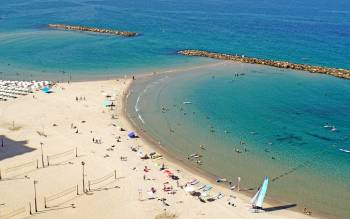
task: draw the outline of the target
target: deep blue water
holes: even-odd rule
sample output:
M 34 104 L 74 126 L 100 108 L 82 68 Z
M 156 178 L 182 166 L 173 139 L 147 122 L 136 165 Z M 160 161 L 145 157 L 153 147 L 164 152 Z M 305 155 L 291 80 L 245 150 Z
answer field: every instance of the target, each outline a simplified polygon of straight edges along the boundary
M 177 50 L 190 48 L 242 54 L 250 56 L 350 69 L 350 2 L 346 0 L 248 0 L 99 0 L 0 0 L 0 78 L 67 80 L 71 73 L 73 80 L 99 78 L 176 68 L 212 62 L 206 59 L 176 55 Z M 244 65 L 188 71 L 184 76 L 166 78 L 148 94 L 154 106 L 142 105 L 142 111 L 147 122 L 150 133 L 166 142 L 175 153 L 196 152 L 200 143 L 208 145 L 211 156 L 204 156 L 204 168 L 210 172 L 231 177 L 242 176 L 247 186 L 255 186 L 265 174 L 275 177 L 303 164 L 305 167 L 276 181 L 269 194 L 273 197 L 300 203 L 326 214 L 346 218 L 349 200 L 349 154 L 340 152 L 339 148 L 349 149 L 349 81 L 327 76 L 284 71 L 258 66 Z M 46 29 L 48 23 L 62 23 L 134 31 L 141 33 L 138 37 L 130 38 Z M 174 109 L 165 115 L 159 117 L 161 104 L 181 104 L 188 97 L 195 103 L 187 107 L 188 114 L 196 112 L 195 116 L 184 115 Z M 164 129 L 158 130 L 156 121 L 164 127 L 173 126 L 176 119 L 184 129 L 174 128 L 182 140 L 170 138 Z M 247 141 L 249 153 L 241 156 L 231 153 L 234 147 L 244 149 L 238 142 Z M 323 128 L 324 122 L 330 122 L 338 128 L 337 133 Z M 247 73 L 231 83 L 233 72 Z M 216 127 L 213 136 L 207 133 L 209 126 Z M 231 134 L 225 134 L 223 130 L 229 130 Z M 217 78 L 212 79 L 213 72 Z
M 176 1 L 158 0 L 102 0 L 98 1 L 76 0 L 57 1 L 53 0 L 2 0 L 0 7 L 0 70 L 9 76 L 15 74 L 36 75 L 40 72 L 58 77 L 60 71 L 64 70 L 74 75 L 83 74 L 121 74 L 163 67 L 176 67 L 194 60 L 189 58 L 175 55 L 176 50 L 187 48 L 207 49 L 219 52 L 230 52 L 265 58 L 277 59 L 337 67 L 350 68 L 350 3 L 346 0 L 304 0 L 256 0 L 252 1 L 236 0 L 180 0 Z M 64 23 L 136 31 L 143 35 L 135 38 L 126 38 L 111 36 L 50 30 L 45 27 L 49 23 Z

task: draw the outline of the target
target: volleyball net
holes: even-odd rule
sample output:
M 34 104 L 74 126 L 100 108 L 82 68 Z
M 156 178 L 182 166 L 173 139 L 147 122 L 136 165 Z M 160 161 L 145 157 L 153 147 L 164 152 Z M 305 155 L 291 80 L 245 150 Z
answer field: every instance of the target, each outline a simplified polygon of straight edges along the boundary
M 0 214 L 0 218 L 3 219 L 8 219 L 19 218 L 23 218 L 26 211 L 26 208 L 24 207 L 20 207 L 22 208 L 18 208 L 12 211 L 5 214 Z
M 111 172 L 102 177 L 93 180 L 89 180 L 88 183 L 88 187 L 89 191 L 99 189 L 103 187 L 117 179 L 116 176 L 116 170 L 115 170 Z
M 33 170 L 38 169 L 38 160 L 33 160 L 21 164 L 6 168 L 0 168 L 0 180 L 2 179 L 14 177 L 18 176 L 25 173 Z
M 77 157 L 78 155 L 77 148 L 75 148 L 63 152 L 47 156 L 47 160 L 48 166 L 52 165 L 56 165 L 61 164 L 70 160 Z
M 44 199 L 44 204 L 45 208 L 53 207 L 58 206 L 70 200 L 76 196 L 79 195 L 78 186 L 78 185 L 71 187 L 64 190 L 60 192 L 49 196 L 45 196 Z

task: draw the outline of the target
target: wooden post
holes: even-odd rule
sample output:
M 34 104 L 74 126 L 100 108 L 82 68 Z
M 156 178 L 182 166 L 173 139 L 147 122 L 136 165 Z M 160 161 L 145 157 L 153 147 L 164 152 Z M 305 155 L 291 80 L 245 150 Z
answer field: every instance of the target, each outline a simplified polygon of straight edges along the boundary
M 116 170 L 114 170 L 114 178 L 117 179 L 116 172 Z
M 79 189 L 77 184 L 76 189 L 77 195 L 79 195 Z
M 31 202 L 29 202 L 29 211 L 30 215 L 32 215 Z
M 77 150 L 77 146 L 75 149 L 75 157 L 78 157 Z
M 46 209 L 47 207 L 46 196 L 45 198 L 44 196 L 44 205 Z
M 89 180 L 88 182 L 88 187 L 90 192 L 91 190 L 91 186 L 90 188 L 91 184 Z
M 240 185 L 241 177 L 238 177 L 237 180 L 237 191 L 240 191 Z
M 0 169 L 0 181 L 2 179 L 1 168 Z
M 37 198 L 36 185 L 38 181 L 34 180 L 33 182 L 34 186 L 34 200 L 35 208 L 35 212 L 38 212 L 37 202 Z
M 50 165 L 49 162 L 49 156 L 47 156 L 47 161 L 48 167 Z
M 45 168 L 44 159 L 43 148 L 43 144 L 44 143 L 40 142 L 41 148 L 41 157 L 42 163 L 42 167 Z
M 38 160 L 36 160 L 36 168 L 38 169 L 39 168 L 38 164 Z

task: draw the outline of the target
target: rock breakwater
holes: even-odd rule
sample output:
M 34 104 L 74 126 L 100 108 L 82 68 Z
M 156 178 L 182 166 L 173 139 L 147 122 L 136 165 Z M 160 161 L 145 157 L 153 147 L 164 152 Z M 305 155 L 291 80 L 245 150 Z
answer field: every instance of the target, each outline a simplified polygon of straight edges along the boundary
M 327 68 L 329 67 L 316 66 L 305 64 L 300 64 L 292 63 L 284 61 L 279 61 L 264 59 L 250 57 L 246 57 L 242 55 L 238 55 L 226 54 L 212 52 L 201 50 L 182 50 L 177 52 L 182 55 L 191 56 L 196 56 L 205 57 L 223 60 L 227 60 L 245 63 L 265 65 L 280 68 L 297 70 L 310 72 L 311 73 L 318 73 L 330 75 L 341 78 L 350 79 L 350 69 Z
M 63 24 L 49 24 L 48 27 L 50 28 L 57 29 L 61 29 L 75 31 L 92 32 L 104 34 L 109 34 L 122 36 L 127 37 L 133 37 L 138 35 L 139 34 L 135 32 L 125 31 L 116 30 L 108 29 L 104 29 L 92 27 L 82 26 L 75 26 Z

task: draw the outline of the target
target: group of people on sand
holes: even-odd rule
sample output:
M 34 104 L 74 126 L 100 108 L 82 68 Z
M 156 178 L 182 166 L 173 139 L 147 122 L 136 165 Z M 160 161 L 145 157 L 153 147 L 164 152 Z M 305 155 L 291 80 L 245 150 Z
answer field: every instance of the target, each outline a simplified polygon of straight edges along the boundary
M 79 132 L 78 127 L 77 129 L 77 125 L 76 127 L 72 122 L 71 125 L 71 129 L 76 129 L 75 133 L 78 134 Z
M 75 97 L 76 102 L 82 101 L 86 101 L 86 100 L 85 96 L 76 97 L 78 96 Z
M 94 138 L 93 136 L 92 141 L 93 143 L 98 144 L 102 144 L 102 139 L 100 138 Z
M 312 213 L 312 211 L 306 208 L 304 208 L 303 213 L 307 215 L 311 215 Z

